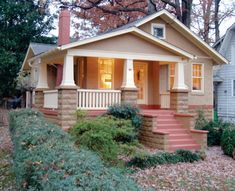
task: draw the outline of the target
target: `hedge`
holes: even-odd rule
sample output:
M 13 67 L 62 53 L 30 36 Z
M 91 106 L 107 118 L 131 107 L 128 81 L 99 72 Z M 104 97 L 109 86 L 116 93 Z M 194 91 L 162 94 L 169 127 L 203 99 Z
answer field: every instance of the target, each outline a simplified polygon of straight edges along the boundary
M 14 147 L 13 152 L 13 169 L 15 173 L 17 186 L 19 190 L 26 191 L 40 191 L 75 191 L 86 190 L 84 191 L 97 190 L 106 190 L 110 191 L 119 190 L 141 190 L 134 181 L 126 177 L 118 170 L 113 168 L 109 168 L 105 166 L 97 155 L 90 151 L 82 149 L 78 150 L 74 145 L 69 135 L 58 127 L 45 121 L 41 113 L 34 110 L 19 110 L 10 112 L 9 117 L 10 129 Z
M 221 139 L 221 146 L 224 153 L 225 154 L 229 156 L 234 157 L 235 160 L 235 127 L 234 125 L 230 125 L 230 126 L 226 128 L 223 132 Z
M 179 149 L 181 150 L 177 150 L 173 153 L 163 152 L 154 153 L 156 154 L 143 153 L 136 156 L 128 162 L 127 166 L 137 167 L 143 169 L 151 167 L 158 165 L 167 164 L 175 164 L 181 162 L 192 162 L 200 160 L 201 158 L 200 154 L 191 152 L 192 151 L 187 150 L 183 150 Z

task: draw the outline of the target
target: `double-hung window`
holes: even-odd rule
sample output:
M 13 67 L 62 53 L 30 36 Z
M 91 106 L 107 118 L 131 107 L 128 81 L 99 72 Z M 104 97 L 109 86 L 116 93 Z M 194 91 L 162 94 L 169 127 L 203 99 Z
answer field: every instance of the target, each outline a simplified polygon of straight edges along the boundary
M 202 64 L 192 64 L 192 91 L 195 92 L 203 92 L 204 90 L 203 91 L 204 85 L 204 65 Z

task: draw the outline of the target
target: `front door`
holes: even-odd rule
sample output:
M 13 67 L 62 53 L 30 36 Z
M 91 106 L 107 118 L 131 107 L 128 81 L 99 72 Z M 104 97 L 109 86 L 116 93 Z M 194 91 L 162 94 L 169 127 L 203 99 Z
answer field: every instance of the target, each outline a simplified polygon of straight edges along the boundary
M 135 62 L 134 65 L 134 77 L 135 85 L 137 86 L 138 90 L 138 98 L 137 103 L 140 104 L 147 104 L 147 63 L 143 62 Z
M 169 76 L 168 78 L 169 74 L 169 65 L 160 65 L 160 104 L 162 109 L 169 109 L 170 107 L 170 94 L 168 90 L 169 88 Z

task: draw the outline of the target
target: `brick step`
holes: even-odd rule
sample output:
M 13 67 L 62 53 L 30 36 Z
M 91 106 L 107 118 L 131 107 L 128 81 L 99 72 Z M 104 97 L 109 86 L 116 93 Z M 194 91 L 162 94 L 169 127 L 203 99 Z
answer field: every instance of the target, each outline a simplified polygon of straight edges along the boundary
M 186 139 L 191 138 L 193 137 L 189 134 L 187 133 L 183 133 L 181 134 L 169 134 L 169 139 L 175 139 L 173 140 L 178 139 Z
M 178 149 L 193 150 L 200 150 L 200 145 L 198 144 L 180 144 L 176 145 L 169 145 L 168 150 L 170 151 L 174 151 Z
M 153 129 L 153 132 L 157 131 L 161 131 L 171 134 L 187 134 L 188 130 L 187 132 L 187 129 L 180 128 L 170 129 L 162 129 L 156 128 L 158 129 Z
M 175 120 L 174 116 L 172 115 L 158 115 L 157 118 L 157 120 L 166 119 L 171 120 Z
M 169 145 L 175 145 L 188 144 L 186 145 L 196 144 L 196 143 L 192 138 L 188 138 L 186 139 L 169 139 Z
M 173 119 L 158 119 L 157 117 L 157 123 L 158 125 L 163 124 L 170 124 L 168 125 L 173 124 L 180 124 L 177 120 Z
M 183 129 L 183 130 L 185 129 L 181 127 L 183 126 L 180 124 L 157 124 L 157 128 L 160 129 L 164 130 L 165 129 Z

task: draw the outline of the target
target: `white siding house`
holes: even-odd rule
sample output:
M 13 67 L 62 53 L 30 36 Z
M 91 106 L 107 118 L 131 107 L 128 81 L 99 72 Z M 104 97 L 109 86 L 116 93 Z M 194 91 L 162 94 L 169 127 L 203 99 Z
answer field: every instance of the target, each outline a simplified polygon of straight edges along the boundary
M 224 37 L 214 45 L 215 49 L 220 52 L 223 56 L 229 60 L 229 64 L 216 66 L 214 69 L 214 81 L 215 105 L 215 109 L 218 113 L 218 117 L 226 121 L 231 121 L 235 122 L 235 22 L 227 31 Z

